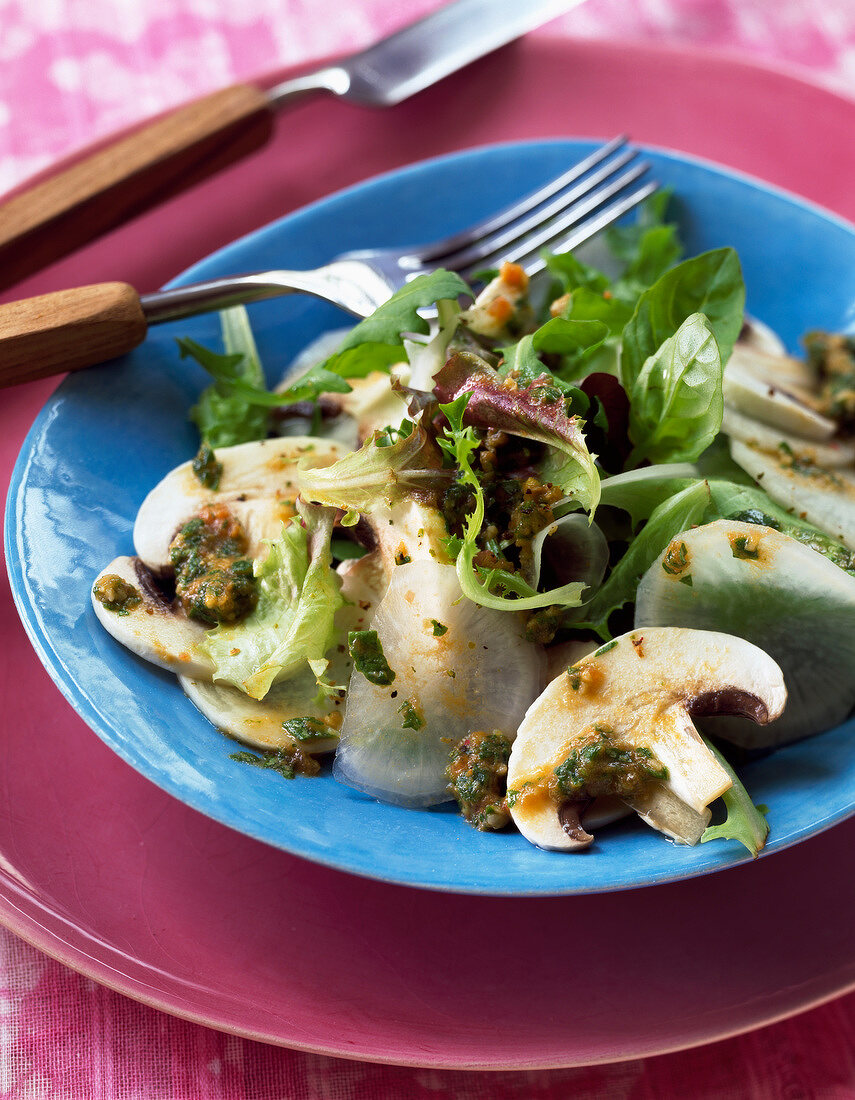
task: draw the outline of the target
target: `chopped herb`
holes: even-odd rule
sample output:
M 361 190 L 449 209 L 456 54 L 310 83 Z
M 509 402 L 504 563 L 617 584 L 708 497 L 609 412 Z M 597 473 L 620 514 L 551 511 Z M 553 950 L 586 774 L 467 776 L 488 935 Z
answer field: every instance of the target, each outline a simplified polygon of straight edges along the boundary
M 431 619 L 430 621 L 432 625 L 432 632 L 434 637 L 440 637 L 444 635 L 448 632 L 448 627 L 435 619 Z
M 106 609 L 119 615 L 126 615 L 140 605 L 141 599 L 139 591 L 133 586 L 115 574 L 105 574 L 96 583 L 93 588 L 93 594 Z
M 213 491 L 218 490 L 223 470 L 223 464 L 216 459 L 214 450 L 207 442 L 203 441 L 196 455 L 192 461 L 191 466 L 194 474 L 203 487 Z
M 334 732 L 325 723 L 318 719 L 309 716 L 293 718 L 282 722 L 282 729 L 296 740 L 301 742 L 316 739 L 320 737 L 330 737 Z
M 688 587 L 693 587 L 693 579 L 691 574 L 685 574 L 684 576 L 680 577 L 678 583 L 684 584 Z
M 467 735 L 452 750 L 446 774 L 449 780 L 449 789 L 457 801 L 463 816 L 468 822 L 481 831 L 500 828 L 507 824 L 508 814 L 504 804 L 507 767 L 511 746 L 510 740 L 498 731 L 490 733 L 479 731 Z
M 268 751 L 258 754 L 246 751 L 230 754 L 230 759 L 250 765 L 275 771 L 287 779 L 293 779 L 297 773 L 312 777 L 319 773 L 320 767 L 313 757 L 306 754 L 299 749 L 291 751 L 284 749 L 273 751 Z
M 572 751 L 564 762 L 554 769 L 554 786 L 558 796 L 572 800 L 609 794 L 625 797 L 652 780 L 664 780 L 668 778 L 668 769 L 654 758 L 650 750 L 644 747 L 622 746 L 614 738 L 614 731 L 598 724 L 594 728 L 594 732 Z
M 665 572 L 672 576 L 679 576 L 687 567 L 689 563 L 689 553 L 685 542 L 678 542 L 674 541 L 669 546 L 664 556 L 662 563 L 662 567 Z
M 426 724 L 425 720 L 419 710 L 409 698 L 403 702 L 397 711 L 405 716 L 402 722 L 402 728 L 406 729 L 419 730 L 423 728 Z
M 729 515 L 725 518 L 736 521 L 749 523 L 767 526 L 775 530 L 781 530 L 781 523 L 774 517 L 758 509 L 753 508 Z
M 733 558 L 741 559 L 758 560 L 759 556 L 759 549 L 756 543 L 754 536 L 732 536 L 729 540 L 731 545 Z
M 412 560 L 408 553 L 402 549 L 395 554 L 395 564 L 399 566 L 410 563 Z
M 614 648 L 618 643 L 618 639 L 613 639 L 596 650 L 592 656 L 597 657 L 602 655 Z
M 384 654 L 377 632 L 372 630 L 348 632 L 348 648 L 356 669 L 370 682 L 379 686 L 387 686 L 393 682 L 396 674 L 389 666 Z
M 175 568 L 176 594 L 189 617 L 210 625 L 236 622 L 250 613 L 256 604 L 257 590 L 252 561 L 244 556 L 248 548 L 248 540 L 242 526 L 223 504 L 207 505 L 199 515 L 181 527 L 169 546 L 170 559 Z

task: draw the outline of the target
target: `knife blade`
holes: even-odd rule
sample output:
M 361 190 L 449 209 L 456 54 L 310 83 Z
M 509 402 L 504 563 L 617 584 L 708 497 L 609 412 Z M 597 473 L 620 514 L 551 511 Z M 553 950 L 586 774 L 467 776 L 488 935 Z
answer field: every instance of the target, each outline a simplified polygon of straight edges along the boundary
M 0 207 L 0 289 L 5 289 L 158 203 L 181 192 L 265 144 L 272 134 L 275 111 L 315 93 L 328 93 L 361 105 L 392 106 L 583 2 L 579 0 L 457 0 L 352 56 L 267 89 L 248 84 L 233 85 L 179 108 L 75 160 L 46 179 L 19 187 Z
M 271 101 L 278 104 L 303 91 L 325 90 L 359 104 L 375 106 L 393 106 L 480 58 L 579 5 L 584 0 L 457 0 L 344 60 L 273 88 L 270 93 Z

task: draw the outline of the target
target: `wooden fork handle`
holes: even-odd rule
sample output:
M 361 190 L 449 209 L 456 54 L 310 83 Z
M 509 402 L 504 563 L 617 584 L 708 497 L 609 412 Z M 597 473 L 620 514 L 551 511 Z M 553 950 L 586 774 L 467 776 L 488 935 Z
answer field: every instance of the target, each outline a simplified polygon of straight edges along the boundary
M 56 292 L 0 306 L 0 387 L 47 377 L 65 371 L 72 371 L 104 361 L 129 351 L 145 338 L 147 325 L 136 290 L 124 283 L 106 283 Z
M 234 85 L 179 108 L 83 158 L 48 179 L 22 190 L 0 206 L 0 289 L 8 287 L 159 202 L 187 188 L 264 144 L 272 132 L 273 112 L 265 91 L 249 85 Z

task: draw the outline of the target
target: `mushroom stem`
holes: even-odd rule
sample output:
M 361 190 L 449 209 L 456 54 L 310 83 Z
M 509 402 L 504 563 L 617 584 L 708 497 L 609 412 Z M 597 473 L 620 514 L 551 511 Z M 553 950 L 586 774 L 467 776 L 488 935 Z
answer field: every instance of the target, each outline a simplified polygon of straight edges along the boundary
M 591 803 L 590 799 L 582 801 L 566 801 L 559 807 L 558 814 L 559 821 L 564 832 L 575 842 L 577 847 L 586 847 L 593 842 L 594 837 L 585 830 L 580 819 Z

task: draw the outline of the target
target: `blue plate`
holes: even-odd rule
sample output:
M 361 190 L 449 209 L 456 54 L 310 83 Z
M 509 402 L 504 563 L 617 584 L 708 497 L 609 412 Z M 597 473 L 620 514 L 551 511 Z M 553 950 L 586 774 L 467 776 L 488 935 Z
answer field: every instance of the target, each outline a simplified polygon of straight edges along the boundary
M 246 834 L 311 860 L 371 878 L 441 890 L 500 895 L 556 895 L 632 888 L 703 874 L 744 862 L 747 853 L 735 842 L 717 842 L 694 849 L 675 847 L 634 819 L 601 832 L 593 849 L 581 856 L 542 852 L 514 833 L 478 834 L 448 808 L 414 811 L 381 804 L 325 778 L 291 781 L 229 760 L 234 747 L 191 706 L 173 677 L 135 658 L 102 630 L 89 605 L 92 579 L 114 556 L 131 552 L 134 515 L 147 492 L 167 471 L 194 453 L 198 440 L 186 413 L 208 380 L 192 363 L 179 360 L 174 337 L 184 334 L 216 347 L 219 328 L 214 316 L 158 327 L 138 350 L 117 363 L 72 375 L 59 387 L 34 424 L 15 467 L 7 504 L 6 549 L 13 594 L 33 644 L 61 691 L 95 732 L 133 767 L 186 804 Z M 312 267 L 348 248 L 429 240 L 465 226 L 546 181 L 594 147 L 589 141 L 550 141 L 485 148 L 422 163 L 337 194 L 224 248 L 184 274 L 176 283 L 280 266 Z M 855 319 L 855 231 L 839 219 L 759 183 L 688 158 L 651 151 L 655 176 L 674 190 L 688 255 L 723 244 L 737 247 L 744 267 L 750 311 L 775 329 L 794 351 L 807 328 L 852 329 Z M 841 727 L 747 765 L 742 775 L 756 801 L 768 804 L 772 833 L 765 852 L 780 850 L 843 820 L 855 811 L 855 723 Z M 253 306 L 252 316 L 261 354 L 274 381 L 296 352 L 322 331 L 348 323 L 334 308 L 299 296 Z

